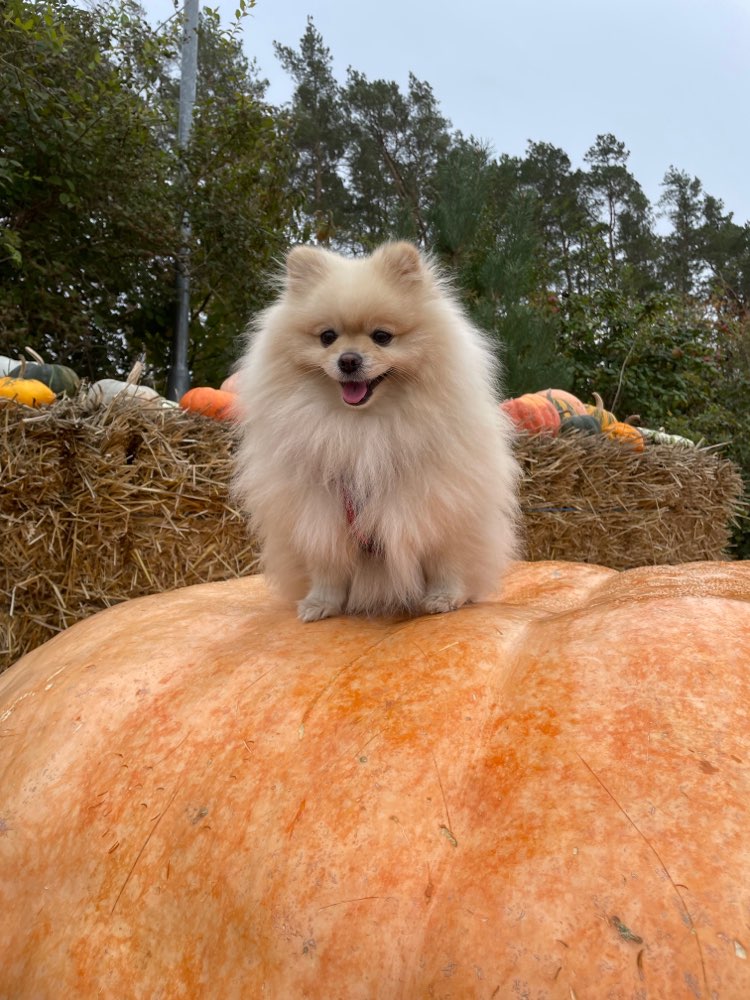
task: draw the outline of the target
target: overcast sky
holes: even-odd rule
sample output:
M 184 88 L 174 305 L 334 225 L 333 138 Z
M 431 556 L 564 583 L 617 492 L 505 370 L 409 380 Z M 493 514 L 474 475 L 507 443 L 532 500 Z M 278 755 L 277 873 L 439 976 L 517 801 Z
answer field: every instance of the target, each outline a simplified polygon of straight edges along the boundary
M 706 191 L 722 200 L 738 224 L 750 220 L 750 0 L 450 0 L 379 0 L 365 4 L 340 0 L 258 0 L 243 26 L 244 47 L 270 83 L 267 99 L 279 105 L 290 99 L 292 88 L 273 51 L 273 40 L 296 47 L 311 15 L 333 57 L 335 76 L 343 83 L 349 65 L 371 78 L 394 79 L 405 91 L 410 71 L 431 85 L 442 111 L 453 127 L 490 143 L 496 153 L 523 154 L 528 140 L 545 141 L 563 148 L 577 167 L 598 133 L 613 132 L 631 151 L 629 167 L 654 205 L 659 198 L 663 176 L 671 165 L 700 178 Z M 146 11 L 156 21 L 174 10 L 171 0 L 143 0 Z M 228 24 L 236 4 L 213 0 Z

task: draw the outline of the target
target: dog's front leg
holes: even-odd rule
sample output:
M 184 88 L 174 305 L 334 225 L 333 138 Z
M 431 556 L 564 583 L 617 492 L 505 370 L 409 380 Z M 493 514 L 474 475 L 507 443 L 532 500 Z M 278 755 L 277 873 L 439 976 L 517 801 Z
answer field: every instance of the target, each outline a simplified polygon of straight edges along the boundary
M 311 622 L 342 614 L 347 600 L 349 580 L 336 573 L 324 574 L 315 573 L 312 578 L 310 589 L 306 597 L 297 603 L 297 610 L 299 619 L 304 622 Z
M 425 561 L 423 568 L 425 583 L 425 590 L 422 605 L 422 611 L 427 614 L 437 614 L 452 611 L 457 609 L 466 603 L 466 593 L 464 584 L 452 560 L 435 556 Z

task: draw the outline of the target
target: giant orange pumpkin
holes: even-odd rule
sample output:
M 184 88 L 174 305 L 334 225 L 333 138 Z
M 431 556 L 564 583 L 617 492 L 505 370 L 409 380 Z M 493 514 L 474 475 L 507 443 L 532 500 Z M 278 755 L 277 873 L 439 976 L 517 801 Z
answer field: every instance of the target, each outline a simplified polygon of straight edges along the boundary
M 16 998 L 220 998 L 224 1000 L 419 1000 L 423 998 L 750 998 L 750 565 L 713 563 L 628 571 L 564 563 L 516 564 L 499 599 L 439 617 L 368 621 L 341 618 L 301 625 L 290 607 L 268 595 L 260 578 L 206 585 L 126 602 L 80 623 L 32 653 L 0 678 L 0 996 Z

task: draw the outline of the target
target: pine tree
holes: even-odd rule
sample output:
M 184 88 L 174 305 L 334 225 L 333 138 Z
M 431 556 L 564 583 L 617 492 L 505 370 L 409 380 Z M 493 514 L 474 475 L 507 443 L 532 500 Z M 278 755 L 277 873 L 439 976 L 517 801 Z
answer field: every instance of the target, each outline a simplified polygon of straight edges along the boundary
M 314 235 L 319 242 L 326 244 L 339 241 L 351 214 L 350 198 L 344 179 L 344 160 L 349 134 L 340 86 L 334 78 L 332 56 L 315 26 L 312 17 L 308 17 L 306 30 L 300 41 L 299 51 L 274 42 L 276 54 L 283 68 L 290 74 L 296 85 L 290 108 L 289 138 L 296 154 L 296 163 L 292 173 L 293 183 L 302 201 L 302 213 L 307 229 L 302 236 Z
M 598 136 L 583 158 L 590 167 L 585 177 L 585 186 L 589 196 L 589 207 L 592 215 L 606 226 L 606 240 L 608 260 L 608 282 L 612 281 L 637 293 L 641 293 L 654 287 L 654 273 L 653 262 L 655 246 L 649 203 L 639 184 L 627 168 L 627 161 L 630 155 L 624 143 L 609 133 Z
M 683 295 L 689 295 L 696 291 L 702 273 L 700 228 L 702 220 L 703 189 L 701 181 L 696 177 L 692 178 L 686 173 L 671 166 L 665 175 L 662 186 L 664 190 L 659 203 L 672 225 L 672 231 L 664 238 L 661 265 L 661 277 L 667 287 Z
M 701 254 L 708 271 L 706 291 L 717 307 L 730 316 L 750 318 L 750 223 L 740 227 L 733 220 L 732 213 L 726 213 L 722 201 L 706 194 L 703 205 L 703 220 L 700 230 Z
M 442 115 L 431 88 L 410 73 L 407 93 L 403 94 L 396 82 L 383 80 L 369 81 L 363 74 L 350 69 L 344 100 L 351 126 L 348 154 L 349 179 L 359 231 L 364 244 L 369 247 L 393 236 L 411 238 L 425 245 L 428 237 L 426 214 L 432 198 L 435 169 L 449 147 L 449 123 Z
M 586 254 L 584 250 L 591 220 L 586 204 L 582 172 L 573 170 L 570 158 L 562 149 L 545 142 L 530 142 L 521 165 L 520 176 L 524 188 L 534 194 L 538 223 L 544 243 L 544 255 L 548 268 L 548 281 L 568 295 L 586 288 Z
M 508 160 L 493 162 L 486 147 L 460 138 L 437 172 L 437 192 L 430 219 L 435 247 L 454 274 L 471 316 L 492 337 L 504 368 L 502 389 L 509 397 L 547 387 L 569 388 L 571 369 L 562 358 L 556 336 L 557 297 L 541 289 L 541 242 L 535 225 L 535 208 L 532 197 L 517 189 L 517 165 Z
M 570 388 L 572 369 L 560 354 L 555 317 L 557 307 L 557 297 L 539 288 L 538 250 L 539 244 L 534 223 L 534 204 L 528 195 L 516 194 L 507 205 L 493 240 L 477 273 L 479 295 L 474 310 L 477 320 L 498 340 L 505 369 L 504 389 L 511 396 L 550 387 Z

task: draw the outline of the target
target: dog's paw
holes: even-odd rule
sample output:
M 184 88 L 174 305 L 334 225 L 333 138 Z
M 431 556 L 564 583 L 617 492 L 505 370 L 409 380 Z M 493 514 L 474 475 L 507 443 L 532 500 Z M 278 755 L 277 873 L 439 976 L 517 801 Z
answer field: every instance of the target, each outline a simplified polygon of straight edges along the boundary
M 422 607 L 425 614 L 438 614 L 453 611 L 461 607 L 464 601 L 460 596 L 446 592 L 434 592 L 426 595 Z
M 342 610 L 341 606 L 335 603 L 310 595 L 297 603 L 297 610 L 298 618 L 304 622 L 311 622 L 320 620 L 340 614 Z

